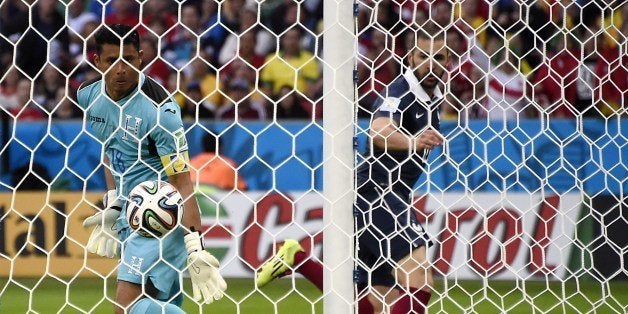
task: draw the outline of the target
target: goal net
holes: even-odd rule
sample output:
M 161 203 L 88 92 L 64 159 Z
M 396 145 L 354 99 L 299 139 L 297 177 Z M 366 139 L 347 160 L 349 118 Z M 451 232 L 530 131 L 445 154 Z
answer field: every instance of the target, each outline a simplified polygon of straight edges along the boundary
M 103 76 L 93 60 L 98 53 L 93 33 L 116 22 L 133 27 L 140 34 L 141 72 L 162 86 L 179 105 L 191 159 L 189 166 L 201 215 L 205 247 L 220 261 L 220 272 L 229 284 L 225 297 L 208 305 L 194 302 L 187 273 L 182 271 L 185 312 L 250 313 L 353 313 L 361 296 L 352 278 L 364 265 L 356 259 L 353 203 L 356 197 L 355 170 L 370 160 L 369 124 L 378 108 L 373 105 L 388 96 L 390 84 L 405 77 L 418 31 L 429 29 L 444 34 L 450 57 L 437 85 L 444 96 L 437 113 L 445 143 L 431 151 L 407 206 L 434 243 L 426 251 L 435 278 L 427 313 L 497 312 L 520 313 L 624 313 L 628 311 L 627 220 L 626 212 L 628 125 L 626 106 L 628 83 L 628 6 L 625 1 L 345 0 L 208 0 L 186 1 L 146 0 L 6 0 L 0 4 L 0 313 L 110 313 L 114 307 L 118 261 L 88 253 L 86 246 L 91 230 L 82 227 L 83 220 L 102 208 L 102 195 L 108 189 L 104 171 L 117 165 L 103 165 L 103 144 L 91 131 L 92 118 L 77 104 L 76 91 L 82 83 Z M 311 261 L 323 264 L 323 286 L 313 285 L 295 264 L 287 274 L 260 288 L 255 279 L 263 265 L 288 238 L 297 240 Z M 383 311 L 390 312 L 395 302 L 386 300 Z M 400 234 L 387 234 L 381 240 L 386 241 Z M 126 128 L 113 124 L 112 133 Z

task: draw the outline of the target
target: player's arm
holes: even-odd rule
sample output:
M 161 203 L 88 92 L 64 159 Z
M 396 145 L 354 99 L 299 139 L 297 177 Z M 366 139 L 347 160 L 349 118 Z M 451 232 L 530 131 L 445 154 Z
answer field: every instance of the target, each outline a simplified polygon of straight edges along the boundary
M 179 192 L 184 200 L 183 225 L 185 229 L 184 243 L 186 247 L 188 267 L 193 289 L 193 298 L 197 301 L 203 299 L 205 303 L 210 303 L 214 300 L 222 298 L 227 287 L 226 283 L 218 271 L 219 261 L 210 253 L 204 249 L 201 231 L 200 213 L 189 174 L 189 165 L 188 146 L 177 103 L 171 103 L 162 104 L 160 115 L 162 119 L 158 122 L 161 127 L 151 136 L 155 141 L 165 173 L 168 177 L 170 182 Z
M 84 228 L 93 227 L 86 247 L 89 252 L 105 257 L 113 258 L 119 255 L 120 244 L 115 223 L 119 217 L 122 207 L 122 203 L 116 192 L 115 181 L 109 168 L 110 162 L 106 154 L 103 158 L 105 181 L 108 190 L 103 197 L 103 210 L 99 210 L 96 214 L 86 218 L 83 222 Z M 80 107 L 88 111 L 93 100 L 91 96 L 89 88 L 85 88 L 92 84 L 96 80 L 83 82 L 77 91 L 77 101 Z
M 390 117 L 381 116 L 374 119 L 371 124 L 370 130 L 370 134 L 373 144 L 380 149 L 397 150 L 408 150 L 412 148 L 412 138 L 400 132 L 398 123 Z
M 416 150 L 417 152 L 421 152 L 426 149 L 430 149 L 435 146 L 442 145 L 443 139 L 439 132 L 433 129 L 427 129 L 415 137 L 405 134 L 399 130 L 399 124 L 392 118 L 384 116 L 379 116 L 372 121 L 370 131 L 370 135 L 374 145 L 381 149 L 394 150 Z
M 103 197 L 103 210 L 85 219 L 83 223 L 83 227 L 94 227 L 88 241 L 86 247 L 89 252 L 105 257 L 113 258 L 119 255 L 120 244 L 118 240 L 118 235 L 115 223 L 119 216 L 122 208 L 122 202 L 117 196 L 114 178 L 109 168 L 110 162 L 107 156 L 103 157 L 105 181 L 108 190 Z
M 189 173 L 189 161 L 187 150 L 170 156 L 162 157 L 162 163 L 163 163 L 170 182 L 179 192 L 184 200 L 183 225 L 187 234 L 184 236 L 184 240 L 188 257 L 188 268 L 193 289 L 193 298 L 197 301 L 203 299 L 205 303 L 210 303 L 223 297 L 225 291 L 228 286 L 218 271 L 219 266 L 219 261 L 203 247 L 200 218 L 200 212 Z
M 116 189 L 115 185 L 115 181 L 112 173 L 109 167 L 111 164 L 107 156 L 104 156 L 103 161 L 104 165 L 106 165 L 104 168 L 105 179 L 106 185 L 108 190 L 114 190 Z
M 177 188 L 184 200 L 184 210 L 182 222 L 186 229 L 186 233 L 192 230 L 201 231 L 200 211 L 195 197 L 192 183 L 190 177 L 189 171 L 169 175 L 169 182 Z

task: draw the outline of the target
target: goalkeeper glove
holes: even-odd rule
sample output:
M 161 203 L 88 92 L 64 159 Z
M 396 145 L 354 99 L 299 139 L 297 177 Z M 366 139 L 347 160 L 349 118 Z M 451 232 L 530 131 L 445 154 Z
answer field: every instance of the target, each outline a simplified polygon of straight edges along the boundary
M 87 245 L 88 251 L 99 255 L 105 257 L 113 258 L 119 256 L 119 247 L 118 234 L 115 222 L 120 215 L 121 209 L 121 202 L 117 197 L 115 190 L 110 190 L 103 196 L 103 204 L 105 209 L 85 219 L 83 223 L 83 227 L 95 226 L 95 227 L 90 236 Z
M 204 302 L 208 304 L 223 297 L 223 292 L 227 289 L 227 284 L 218 271 L 219 263 L 217 259 L 211 254 L 204 250 L 201 237 L 199 232 L 192 229 L 191 233 L 185 235 L 184 240 L 188 256 L 188 270 L 193 288 L 193 299 L 198 302 L 202 296 Z

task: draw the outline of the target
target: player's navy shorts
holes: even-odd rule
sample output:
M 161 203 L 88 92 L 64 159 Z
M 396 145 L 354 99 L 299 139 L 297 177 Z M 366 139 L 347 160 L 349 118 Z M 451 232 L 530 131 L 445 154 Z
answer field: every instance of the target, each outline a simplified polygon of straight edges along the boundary
M 368 183 L 358 189 L 358 195 L 353 212 L 356 217 L 356 240 L 358 260 L 356 282 L 372 285 L 381 285 L 391 287 L 395 285 L 395 279 L 392 273 L 395 264 L 414 250 L 420 247 L 432 244 L 424 229 L 419 223 L 410 204 L 410 195 L 403 193 L 396 193 L 389 189 L 385 190 L 372 183 Z

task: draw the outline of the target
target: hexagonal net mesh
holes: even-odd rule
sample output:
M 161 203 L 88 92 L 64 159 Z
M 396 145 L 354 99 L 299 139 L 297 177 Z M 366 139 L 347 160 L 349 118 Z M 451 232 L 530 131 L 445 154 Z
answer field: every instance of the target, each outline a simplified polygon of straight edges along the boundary
M 200 1 L 130 0 L 90 1 L 7 0 L 0 5 L 0 313 L 110 312 L 117 307 L 131 313 L 168 311 L 236 313 L 379 313 L 451 313 L 488 311 L 522 313 L 625 313 L 628 309 L 626 254 L 626 155 L 628 123 L 626 119 L 628 7 L 624 1 L 499 0 L 261 1 L 248 0 Z M 170 181 L 183 196 L 184 218 L 164 237 L 150 237 L 132 231 L 126 214 L 132 203 L 131 190 L 145 180 Z M 195 297 L 183 236 L 194 230 L 198 230 L 205 250 L 219 261 L 218 271 L 229 285 L 222 298 L 207 304 Z M 155 228 L 168 228 L 169 205 L 166 200 L 154 204 L 141 219 Z M 118 221 L 95 219 L 106 228 L 82 227 L 85 219 L 119 204 Z M 118 203 L 101 195 L 113 189 Z M 94 236 L 102 236 L 111 246 L 99 245 Z

